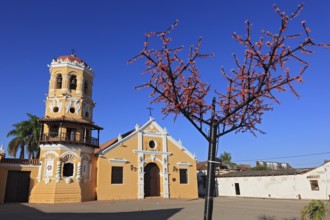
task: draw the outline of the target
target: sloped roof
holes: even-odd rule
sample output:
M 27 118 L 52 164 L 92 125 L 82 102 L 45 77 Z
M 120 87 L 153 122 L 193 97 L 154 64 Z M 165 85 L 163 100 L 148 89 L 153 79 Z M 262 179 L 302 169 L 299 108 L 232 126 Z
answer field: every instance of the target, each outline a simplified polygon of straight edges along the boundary
M 110 147 L 114 144 L 118 142 L 118 137 L 117 137 L 115 138 L 114 138 L 100 145 L 100 147 L 94 150 L 95 155 L 96 154 L 103 150 L 104 150 Z M 124 138 L 131 134 L 136 130 L 134 129 L 132 130 L 131 130 L 127 132 L 120 136 L 123 138 Z
M 2 158 L 0 161 L 0 163 L 11 164 L 29 165 L 40 165 L 40 160 L 38 159 L 24 159 L 8 158 Z
M 207 161 L 200 161 L 202 162 L 197 162 L 197 171 L 203 170 L 207 170 Z
M 44 117 L 39 119 L 39 122 L 64 122 L 75 123 L 87 125 L 91 126 L 99 130 L 103 130 L 103 128 L 97 125 L 92 122 L 83 119 L 77 118 L 59 117 L 51 117 L 53 118 Z
M 254 170 L 235 172 L 223 174 L 219 176 L 220 178 L 229 177 L 244 177 L 263 176 L 271 176 L 288 175 L 292 175 L 303 174 L 313 169 L 314 168 L 304 168 L 300 169 L 290 169 L 272 170 L 262 170 L 252 171 Z
M 88 66 L 88 64 L 80 58 L 75 55 L 77 54 L 72 54 L 70 55 L 66 55 L 60 56 L 55 59 L 56 61 L 60 60 L 67 61 L 65 60 L 72 62 L 76 62 L 82 64 L 86 66 Z

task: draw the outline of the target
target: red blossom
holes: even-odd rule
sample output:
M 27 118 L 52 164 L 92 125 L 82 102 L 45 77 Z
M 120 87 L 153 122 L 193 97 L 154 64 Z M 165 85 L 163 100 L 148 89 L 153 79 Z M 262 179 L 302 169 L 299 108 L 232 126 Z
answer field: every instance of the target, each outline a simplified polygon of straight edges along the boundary
M 188 60 L 183 60 L 179 55 L 183 48 L 169 48 L 170 39 L 169 34 L 178 23 L 178 20 L 164 32 L 152 32 L 146 34 L 145 48 L 135 57 L 131 60 L 132 62 L 141 57 L 145 59 L 146 68 L 145 73 L 151 75 L 148 82 L 139 87 L 151 88 L 152 103 L 164 103 L 162 111 L 166 116 L 173 113 L 177 117 L 180 113 L 191 122 L 205 138 L 209 138 L 207 133 L 204 129 L 203 125 L 211 126 L 211 116 L 215 116 L 219 129 L 217 137 L 221 136 L 233 131 L 238 132 L 250 132 L 254 135 L 258 132 L 265 133 L 256 127 L 261 123 L 264 113 L 272 110 L 272 103 L 280 103 L 276 96 L 276 91 L 280 92 L 291 91 L 295 96 L 299 96 L 294 87 L 294 82 L 302 83 L 302 75 L 309 65 L 305 60 L 304 55 L 311 55 L 311 47 L 329 47 L 329 44 L 316 44 L 309 36 L 310 30 L 303 21 L 302 26 L 306 36 L 301 39 L 301 34 L 286 34 L 290 22 L 300 14 L 304 4 L 298 6 L 297 10 L 289 16 L 284 13 L 275 5 L 273 6 L 281 21 L 279 31 L 275 33 L 262 30 L 262 37 L 253 43 L 251 30 L 252 24 L 246 19 L 246 37 L 239 36 L 235 31 L 232 36 L 236 41 L 244 47 L 244 55 L 240 60 L 234 53 L 233 57 L 237 66 L 228 73 L 221 67 L 221 72 L 228 85 L 227 90 L 223 92 L 216 91 L 217 97 L 215 112 L 211 109 L 212 104 L 208 103 L 209 98 L 210 84 L 201 81 L 199 71 L 196 65 L 198 59 L 213 56 L 213 54 L 204 54 L 200 52 L 202 37 L 198 41 L 196 46 L 191 46 L 188 55 Z M 157 36 L 163 44 L 162 48 L 155 50 L 147 49 L 149 38 Z M 301 66 L 300 72 L 290 71 L 289 64 L 290 60 L 298 61 Z

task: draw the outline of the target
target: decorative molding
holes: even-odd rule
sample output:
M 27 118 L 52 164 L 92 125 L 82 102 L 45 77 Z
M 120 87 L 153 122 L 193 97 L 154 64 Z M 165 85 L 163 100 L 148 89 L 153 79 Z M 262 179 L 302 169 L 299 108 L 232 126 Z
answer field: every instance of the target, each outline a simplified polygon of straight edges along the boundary
M 177 165 L 180 167 L 189 167 L 192 165 L 188 162 L 177 162 Z
M 44 153 L 40 158 L 53 159 L 57 158 L 58 156 L 59 158 L 59 154 L 55 151 L 48 151 Z
M 75 108 L 75 112 L 78 116 L 79 114 L 79 112 L 81 108 L 81 105 L 78 103 L 82 101 L 81 100 L 77 98 L 73 97 L 71 97 L 66 99 L 67 100 L 65 105 L 66 109 L 66 113 L 69 113 L 71 107 L 73 106 Z
M 53 109 L 55 108 L 53 107 L 57 107 L 59 108 L 58 112 L 55 113 L 60 113 L 62 109 L 63 104 L 62 103 L 59 98 L 58 99 L 55 95 L 53 98 L 49 98 L 47 99 L 52 102 L 49 104 L 49 108 L 51 113 L 54 113 Z
M 111 158 L 109 159 L 110 163 L 115 164 L 124 164 L 128 163 L 128 160 L 121 158 Z
M 40 147 L 41 150 L 50 151 L 62 151 L 79 152 L 87 153 L 89 154 L 94 152 L 94 149 L 90 147 L 82 146 L 73 145 L 53 144 L 41 144 Z M 79 158 L 78 154 L 77 157 Z
M 64 162 L 68 162 L 75 163 L 79 157 L 75 152 L 69 151 L 70 152 L 66 152 L 61 155 L 62 161 Z
M 47 177 L 43 179 L 44 183 L 47 184 L 52 180 L 48 177 Z
M 73 181 L 73 179 L 71 177 L 67 177 L 66 179 L 65 177 L 65 181 L 67 184 L 71 184 Z
M 90 67 L 84 64 L 86 63 L 80 62 L 82 63 L 75 61 L 77 60 L 71 61 L 68 59 L 53 59 L 50 65 L 47 66 L 50 68 L 50 72 L 53 68 L 65 67 L 67 66 L 73 68 L 74 68 L 78 70 L 82 70 L 88 74 L 89 76 L 94 77 L 94 73 L 91 67 Z
M 143 154 L 158 155 L 172 155 L 172 153 L 170 152 L 164 152 L 154 151 L 138 150 L 133 150 L 134 154 L 143 153 Z
M 81 154 L 83 155 L 79 158 L 82 160 L 90 161 L 91 159 L 89 155 L 84 153 L 85 154 Z

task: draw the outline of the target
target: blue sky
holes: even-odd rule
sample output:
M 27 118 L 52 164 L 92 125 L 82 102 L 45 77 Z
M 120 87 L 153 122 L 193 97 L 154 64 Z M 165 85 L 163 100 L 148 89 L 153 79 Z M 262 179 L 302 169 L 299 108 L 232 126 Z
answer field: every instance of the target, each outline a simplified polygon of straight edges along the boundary
M 54 57 L 71 54 L 71 48 L 75 49 L 78 56 L 84 60 L 94 69 L 95 75 L 93 91 L 93 99 L 97 103 L 94 112 L 94 121 L 105 128 L 101 133 L 101 143 L 133 128 L 136 124 L 143 125 L 149 118 L 148 106 L 151 100 L 148 96 L 149 90 L 134 91 L 134 87 L 148 80 L 140 75 L 143 70 L 143 61 L 128 65 L 127 61 L 143 48 L 144 32 L 164 30 L 178 18 L 180 22 L 178 28 L 174 31 L 172 37 L 175 44 L 188 46 L 197 42 L 199 36 L 203 36 L 202 51 L 215 53 L 215 58 L 202 60 L 199 64 L 202 79 L 215 85 L 213 89 L 221 90 L 222 80 L 220 73 L 220 65 L 229 70 L 234 67 L 232 52 L 239 53 L 244 50 L 231 38 L 233 32 L 244 34 L 245 29 L 244 22 L 248 18 L 253 24 L 254 36 L 259 36 L 261 29 L 274 30 L 278 28 L 279 20 L 272 7 L 273 1 L 258 0 L 248 1 L 239 0 L 225 1 L 173 1 L 144 0 L 136 1 L 131 0 L 105 1 L 98 0 L 60 1 L 12 0 L 2 2 L 0 9 L 0 77 L 0 93 L 2 98 L 0 112 L 0 143 L 6 147 L 10 139 L 5 136 L 15 123 L 25 119 L 27 112 L 43 117 L 45 109 L 44 100 L 48 89 L 49 71 L 47 66 Z M 274 111 L 266 114 L 260 127 L 268 135 L 232 134 L 224 136 L 219 143 L 219 153 L 226 151 L 232 153 L 233 162 L 255 164 L 255 159 L 264 159 L 291 163 L 295 167 L 311 167 L 320 165 L 324 159 L 330 159 L 330 141 L 329 137 L 330 111 L 330 75 L 328 66 L 330 59 L 330 49 L 316 49 L 314 55 L 306 58 L 312 65 L 304 74 L 304 83 L 296 88 L 302 97 L 298 99 L 289 93 L 280 95 L 281 105 L 274 105 Z M 153 116 L 161 126 L 165 127 L 174 138 L 181 139 L 184 145 L 201 160 L 206 160 L 208 147 L 207 143 L 203 138 L 184 118 L 180 117 L 174 122 L 173 117 L 164 118 L 160 113 L 161 105 L 153 105 Z M 300 21 L 306 20 L 315 41 L 330 43 L 330 2 L 326 0 L 306 0 L 303 12 L 291 28 L 292 32 L 301 32 Z M 301 1 L 274 1 L 280 8 L 291 13 Z M 298 155 L 325 153 L 308 157 Z M 278 158 L 278 157 L 297 156 L 299 157 Z

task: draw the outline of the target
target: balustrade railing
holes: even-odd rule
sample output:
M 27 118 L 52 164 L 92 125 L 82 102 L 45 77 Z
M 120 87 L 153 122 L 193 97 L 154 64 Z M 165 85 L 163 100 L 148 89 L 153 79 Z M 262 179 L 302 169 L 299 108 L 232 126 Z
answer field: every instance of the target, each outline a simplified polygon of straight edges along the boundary
M 81 145 L 86 145 L 94 147 L 98 147 L 99 146 L 99 142 L 98 138 L 91 137 L 87 137 L 79 134 L 69 133 L 61 133 L 61 134 L 57 132 L 52 132 L 48 133 L 44 133 L 42 134 L 40 139 L 40 143 L 65 143 Z

